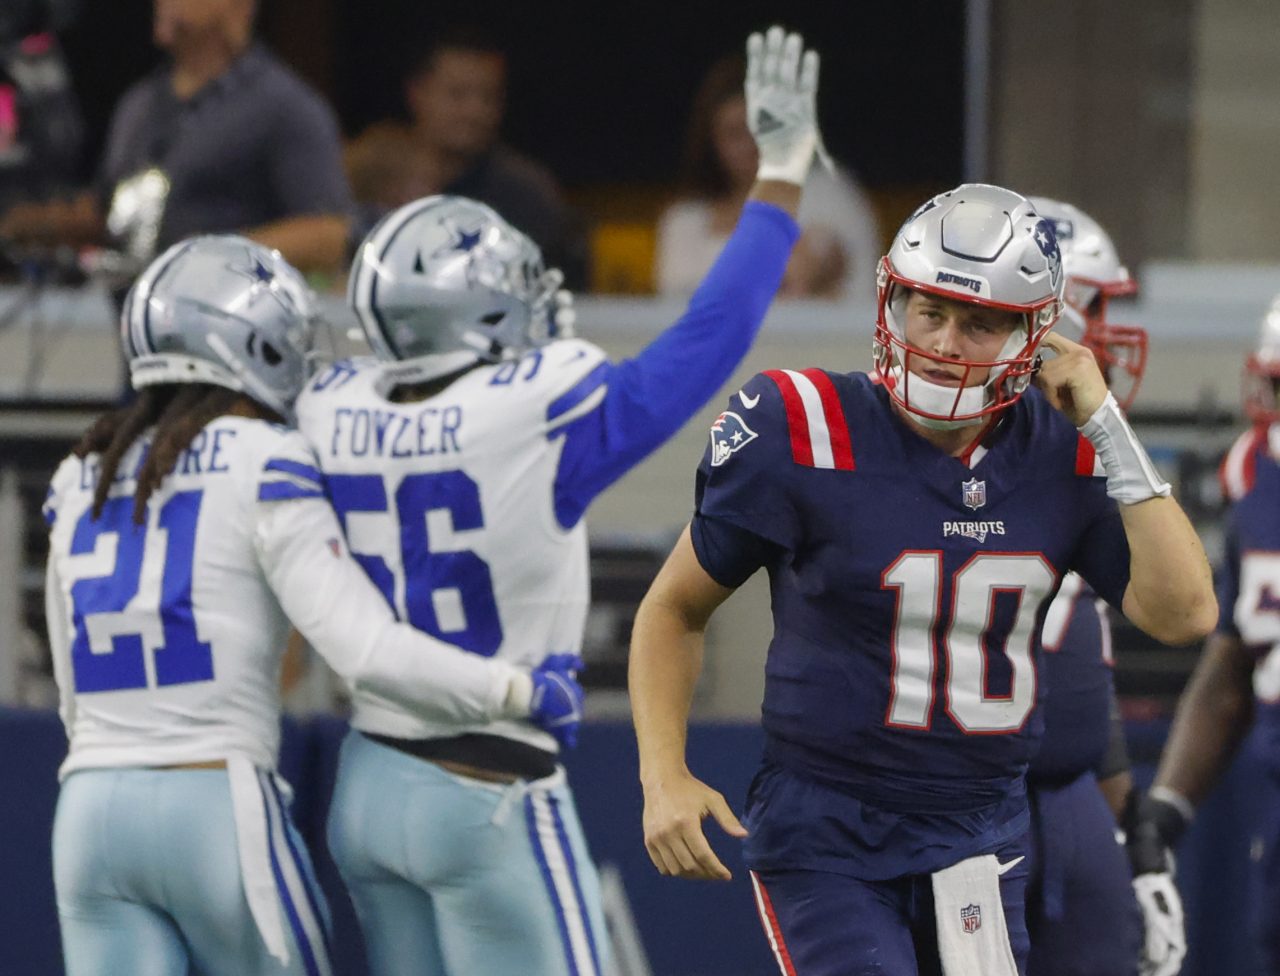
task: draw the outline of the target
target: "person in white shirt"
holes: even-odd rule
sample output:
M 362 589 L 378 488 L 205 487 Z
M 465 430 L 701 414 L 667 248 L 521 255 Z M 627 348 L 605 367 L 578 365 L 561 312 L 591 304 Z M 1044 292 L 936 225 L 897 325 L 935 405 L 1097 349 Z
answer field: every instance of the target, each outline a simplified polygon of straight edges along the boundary
M 709 69 L 695 97 L 686 140 L 682 196 L 666 209 L 659 220 L 656 256 L 656 285 L 660 295 L 687 296 L 694 291 L 726 242 L 757 173 L 758 152 L 748 125 L 742 82 L 745 65 L 740 55 L 722 58 Z M 872 304 L 875 294 L 875 265 L 883 249 L 873 209 L 861 187 L 846 168 L 812 167 L 805 183 L 797 220 L 803 232 L 790 260 L 779 296 L 824 298 Z

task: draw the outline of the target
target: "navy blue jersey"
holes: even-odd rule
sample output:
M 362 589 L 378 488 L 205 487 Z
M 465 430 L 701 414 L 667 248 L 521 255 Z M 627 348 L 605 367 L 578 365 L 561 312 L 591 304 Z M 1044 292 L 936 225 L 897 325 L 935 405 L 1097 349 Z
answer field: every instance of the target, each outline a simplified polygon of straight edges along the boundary
M 1046 609 L 1065 572 L 1076 570 L 1106 599 L 1118 606 L 1128 583 L 1129 551 L 1116 504 L 1109 499 L 1089 442 L 1034 389 L 1021 398 L 965 458 L 948 456 L 924 440 L 893 412 L 887 393 L 865 375 L 814 371 L 773 371 L 753 377 L 716 422 L 698 476 L 693 542 L 702 567 L 723 585 L 736 586 L 761 565 L 770 574 L 774 631 L 768 654 L 763 717 L 769 759 L 805 775 L 845 786 L 864 800 L 890 810 L 959 812 L 991 806 L 1017 787 L 1042 729 L 1037 710 L 1040 634 Z
M 1030 764 L 1029 775 L 1034 782 L 1064 783 L 1097 768 L 1107 750 L 1111 728 L 1110 713 L 1113 690 L 1110 626 L 1105 605 L 1077 574 L 1067 575 L 1047 614 L 1042 637 L 1044 652 L 1041 669 L 1043 698 L 1041 706 L 1044 728 L 1038 751 Z
M 1275 747 L 1258 750 L 1269 755 L 1272 767 L 1280 767 L 1280 460 L 1280 425 L 1255 428 L 1241 435 L 1227 454 L 1220 473 L 1225 495 L 1232 503 L 1226 519 L 1224 557 L 1216 575 L 1220 616 L 1218 631 L 1238 638 L 1257 661 L 1254 672 L 1256 734 Z

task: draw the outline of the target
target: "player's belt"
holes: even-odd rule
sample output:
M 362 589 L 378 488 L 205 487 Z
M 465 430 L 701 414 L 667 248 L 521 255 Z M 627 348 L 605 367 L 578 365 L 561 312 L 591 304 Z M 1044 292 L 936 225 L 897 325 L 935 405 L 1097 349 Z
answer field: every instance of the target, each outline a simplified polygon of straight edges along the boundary
M 468 766 L 491 773 L 530 781 L 543 779 L 553 774 L 557 767 L 555 755 L 537 747 L 502 736 L 480 733 L 470 733 L 452 737 L 421 739 L 407 739 L 361 731 L 363 735 L 371 740 L 424 760 Z

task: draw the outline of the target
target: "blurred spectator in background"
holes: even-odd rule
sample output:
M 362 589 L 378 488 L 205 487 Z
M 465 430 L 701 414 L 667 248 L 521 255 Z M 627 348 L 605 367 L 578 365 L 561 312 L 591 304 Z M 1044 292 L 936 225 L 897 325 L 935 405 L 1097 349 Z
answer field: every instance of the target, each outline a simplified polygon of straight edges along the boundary
M 19 203 L 0 216 L 0 238 L 25 246 L 112 244 L 128 254 L 125 266 L 145 264 L 159 250 L 191 234 L 236 231 L 279 251 L 304 272 L 336 272 L 344 262 L 352 205 L 341 163 L 341 144 L 335 116 L 322 98 L 252 37 L 256 0 L 154 0 L 153 40 L 170 58 L 126 92 L 114 110 L 96 186 L 68 199 Z
M 6 0 L 0 7 L 0 209 L 22 199 L 43 199 L 72 185 L 83 144 L 83 120 L 72 89 L 64 57 L 53 31 L 65 26 L 73 13 L 66 0 Z
M 686 295 L 694 290 L 720 251 L 736 221 L 757 170 L 757 149 L 747 126 L 746 106 L 742 91 L 745 66 L 742 57 L 735 55 L 718 60 L 707 72 L 694 100 L 686 141 L 683 182 L 684 197 L 671 205 L 660 218 L 657 245 L 657 288 L 661 294 Z M 793 251 L 780 294 L 787 297 L 814 297 L 872 302 L 875 294 L 875 266 L 883 250 L 872 208 L 854 178 L 841 166 L 833 176 L 824 167 L 813 166 L 804 189 L 798 220 L 803 232 Z
M 368 228 L 385 213 L 421 197 L 439 193 L 462 195 L 489 205 L 538 244 L 548 265 L 562 269 L 569 289 L 582 289 L 586 283 L 586 240 L 580 220 L 564 200 L 558 182 L 544 166 L 499 142 L 506 101 L 507 61 L 501 46 L 478 29 L 468 27 L 439 32 L 414 64 L 405 81 L 404 92 L 409 122 L 386 121 L 373 124 L 347 147 L 347 172 Z

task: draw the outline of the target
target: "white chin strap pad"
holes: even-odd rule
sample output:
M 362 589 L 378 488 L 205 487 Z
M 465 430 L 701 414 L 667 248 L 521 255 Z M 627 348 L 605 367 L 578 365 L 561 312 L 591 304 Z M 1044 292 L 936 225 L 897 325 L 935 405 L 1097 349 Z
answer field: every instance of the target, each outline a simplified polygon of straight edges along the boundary
M 969 417 L 965 419 L 936 419 L 924 416 L 920 412 L 944 416 L 950 413 L 973 414 L 984 409 L 988 401 L 988 386 L 984 385 L 965 388 L 958 393 L 957 389 L 933 383 L 916 374 L 906 375 L 901 365 L 895 365 L 892 370 L 895 382 L 905 405 L 917 422 L 924 426 L 936 429 L 951 429 L 982 424 L 986 416 Z
M 933 873 L 932 879 L 939 950 L 944 976 L 1019 976 L 1009 940 L 999 883 L 1001 868 L 995 855 L 988 854 L 969 858 L 950 867 Z

